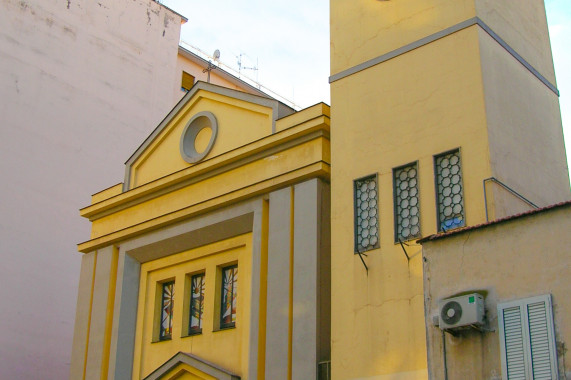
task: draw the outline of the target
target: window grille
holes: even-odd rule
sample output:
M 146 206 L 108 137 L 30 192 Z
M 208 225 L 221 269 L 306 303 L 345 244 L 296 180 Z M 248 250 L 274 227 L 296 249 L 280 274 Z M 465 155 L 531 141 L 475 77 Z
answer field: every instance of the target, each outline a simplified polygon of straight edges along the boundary
M 413 163 L 393 170 L 394 201 L 395 223 L 395 241 L 405 241 L 413 238 L 420 237 L 420 215 L 418 185 L 418 163 Z
M 435 157 L 436 188 L 437 202 L 438 231 L 444 231 L 465 225 L 462 176 L 460 156 L 459 150 L 455 150 Z
M 162 283 L 161 311 L 160 327 L 160 331 L 159 340 L 168 340 L 172 338 L 172 321 L 173 317 L 174 295 L 174 281 Z
M 362 252 L 377 248 L 379 247 L 379 232 L 378 197 L 378 191 L 377 176 L 373 175 L 365 178 L 359 179 L 354 181 L 354 208 L 355 214 L 354 218 L 355 226 L 355 252 Z
M 190 300 L 189 323 L 189 335 L 202 333 L 202 317 L 204 309 L 204 298 L 205 278 L 204 273 L 200 273 L 191 277 L 191 291 Z

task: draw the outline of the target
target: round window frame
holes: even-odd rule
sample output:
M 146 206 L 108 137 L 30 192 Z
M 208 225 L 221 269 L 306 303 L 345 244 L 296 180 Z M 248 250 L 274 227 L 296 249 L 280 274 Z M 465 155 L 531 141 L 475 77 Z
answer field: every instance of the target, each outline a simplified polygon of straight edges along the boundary
M 198 113 L 192 117 L 183 130 L 180 141 L 180 153 L 185 162 L 193 164 L 200 161 L 211 151 L 217 136 L 218 127 L 216 117 L 210 112 L 204 111 Z M 196 151 L 195 142 L 198 135 L 204 128 L 210 128 L 212 132 L 209 143 L 204 151 L 200 153 Z M 208 121 L 203 123 L 204 118 Z

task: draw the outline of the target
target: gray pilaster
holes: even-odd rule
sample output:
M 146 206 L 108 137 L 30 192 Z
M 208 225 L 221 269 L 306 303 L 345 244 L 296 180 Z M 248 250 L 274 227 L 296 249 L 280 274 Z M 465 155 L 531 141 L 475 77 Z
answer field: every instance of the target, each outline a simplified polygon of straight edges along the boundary
M 322 320 L 329 317 L 324 303 L 329 294 L 328 272 L 329 268 L 325 259 L 329 256 L 326 247 L 323 243 L 322 229 L 327 226 L 322 226 L 323 188 L 320 179 L 313 179 L 295 186 L 294 215 L 293 308 L 292 350 L 292 379 L 307 379 L 316 378 L 317 362 L 323 359 L 323 350 L 328 350 L 328 337 L 328 321 Z
M 291 218 L 291 188 L 286 188 L 270 193 L 269 201 L 268 271 L 267 298 L 266 347 L 265 379 L 287 379 L 289 360 L 288 356 L 289 350 L 289 320 L 290 284 Z
M 119 259 L 117 275 L 117 285 L 115 303 L 115 313 L 113 321 L 113 326 L 109 362 L 108 380 L 131 379 L 132 373 L 136 326 L 140 269 L 141 264 L 122 250 L 119 255 Z
M 252 231 L 252 266 L 251 270 L 252 276 L 251 281 L 250 316 L 250 325 L 248 371 L 248 379 L 256 379 L 257 375 L 258 361 L 259 357 L 258 353 L 259 331 L 261 282 L 262 258 L 262 236 L 263 214 L 263 206 L 254 212 Z M 260 200 L 260 204 L 265 201 Z

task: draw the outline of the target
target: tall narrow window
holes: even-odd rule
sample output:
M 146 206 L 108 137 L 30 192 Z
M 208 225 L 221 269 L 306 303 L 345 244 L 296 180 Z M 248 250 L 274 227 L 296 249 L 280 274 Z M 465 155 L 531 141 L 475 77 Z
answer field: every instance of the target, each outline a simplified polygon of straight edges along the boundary
M 221 301 L 220 326 L 221 329 L 225 328 L 234 327 L 236 322 L 237 285 L 238 275 L 238 265 L 233 265 L 222 269 L 222 278 Z
M 458 149 L 435 157 L 434 161 L 435 165 L 437 204 L 438 230 L 443 231 L 463 226 L 465 225 L 464 207 L 463 200 L 463 190 L 460 153 Z
M 394 201 L 395 223 L 395 242 L 404 241 L 420 237 L 420 216 L 419 205 L 418 182 L 418 167 L 417 163 L 413 163 L 393 170 Z
M 354 223 L 355 245 L 355 253 L 371 250 L 379 247 L 378 202 L 378 195 L 377 176 L 373 175 L 360 179 L 354 181 Z
M 198 274 L 191 277 L 191 293 L 189 317 L 189 335 L 196 334 L 200 334 L 202 331 L 202 318 L 204 307 L 204 292 L 205 280 L 204 273 Z
M 161 313 L 160 326 L 160 334 L 159 336 L 160 340 L 168 340 L 172 338 L 172 322 L 173 316 L 174 294 L 174 281 L 162 283 Z
M 556 379 L 558 374 L 557 367 L 557 355 L 552 310 L 550 294 L 498 304 L 498 321 L 503 379 Z

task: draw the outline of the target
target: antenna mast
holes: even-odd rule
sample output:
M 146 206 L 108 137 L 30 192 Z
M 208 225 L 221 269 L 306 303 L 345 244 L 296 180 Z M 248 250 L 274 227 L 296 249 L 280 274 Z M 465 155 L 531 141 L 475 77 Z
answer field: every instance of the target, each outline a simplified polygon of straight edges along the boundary
M 207 83 L 210 83 L 210 74 L 212 70 L 217 68 L 217 66 L 213 65 L 211 60 L 209 60 L 208 65 L 208 67 L 203 70 L 203 73 L 208 72 L 207 79 Z M 213 58 L 215 62 L 219 62 L 220 56 L 220 51 L 217 49 L 216 49 L 213 54 Z

